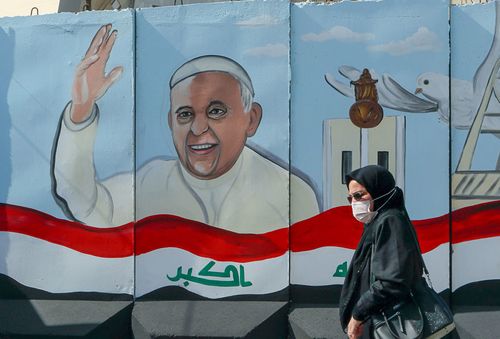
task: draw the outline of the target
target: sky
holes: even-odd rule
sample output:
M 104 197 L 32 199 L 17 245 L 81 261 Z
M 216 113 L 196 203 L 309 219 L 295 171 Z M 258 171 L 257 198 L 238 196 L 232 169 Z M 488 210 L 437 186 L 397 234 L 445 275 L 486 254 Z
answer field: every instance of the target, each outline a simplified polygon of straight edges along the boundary
M 17 0 L 13 1 L 7 0 L 2 0 L 0 3 L 0 17 L 27 16 L 31 14 L 32 8 L 36 6 L 40 15 L 44 14 L 57 13 L 59 6 L 60 0 L 39 0 L 35 1 L 31 0 Z M 36 15 L 36 12 L 32 13 Z

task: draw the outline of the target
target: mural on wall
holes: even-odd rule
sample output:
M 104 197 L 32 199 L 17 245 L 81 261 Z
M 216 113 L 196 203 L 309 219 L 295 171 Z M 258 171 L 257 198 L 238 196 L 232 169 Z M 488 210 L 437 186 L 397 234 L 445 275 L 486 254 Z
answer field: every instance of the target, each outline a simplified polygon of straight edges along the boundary
M 312 188 L 298 176 L 288 171 L 288 90 L 289 72 L 288 67 L 289 15 L 287 2 L 261 3 L 244 3 L 206 4 L 193 7 L 166 8 L 137 11 L 137 172 L 136 176 L 137 260 L 136 296 L 144 299 L 171 298 L 213 298 L 232 297 L 288 300 L 288 233 L 289 219 L 299 221 L 318 214 L 317 199 Z M 289 211 L 289 182 L 302 193 L 303 199 L 291 217 Z
M 500 109 L 498 83 L 500 63 L 500 4 L 498 1 L 479 6 L 452 7 L 451 35 L 452 39 L 451 86 L 451 120 L 453 128 L 451 192 L 452 196 L 452 228 L 453 232 L 452 277 L 453 302 L 457 304 L 474 305 L 492 305 L 500 303 L 500 262 L 498 258 L 498 247 L 500 243 L 499 212 L 500 200 Z
M 76 69 L 71 92 L 73 98 L 64 109 L 56 138 L 55 149 L 53 160 L 54 194 L 70 217 L 87 225 L 98 227 L 118 226 L 134 221 L 133 173 L 129 175 L 120 174 L 103 180 L 99 180 L 94 165 L 93 146 L 95 142 L 100 111 L 97 102 L 120 76 L 123 71 L 123 66 L 116 66 L 106 74 L 105 68 L 118 33 L 110 23 L 101 27 L 96 33 Z
M 14 59 L 14 47 L 15 35 L 13 30 L 0 27 L 0 46 L 4 46 L 0 52 L 0 57 L 3 62 L 0 63 L 0 153 L 2 156 L 2 163 L 0 166 L 0 203 L 4 203 L 7 198 L 12 175 L 11 146 L 11 139 L 9 133 L 9 127 L 11 124 L 11 118 L 9 113 L 8 94 L 9 85 L 12 78 Z M 5 259 L 9 251 L 9 242 L 4 237 L 0 246 L 0 279 L 5 280 L 7 273 L 7 263 Z M 5 212 L 0 204 L 0 229 L 2 231 L 5 218 Z M 1 294 L 2 299 L 5 295 Z
M 346 102 L 336 94 L 335 105 L 323 103 L 322 107 L 333 107 L 330 112 L 307 106 L 301 98 L 304 88 L 298 85 L 292 88 L 292 97 L 298 98 L 292 106 L 292 166 L 307 168 L 301 150 L 310 157 L 312 147 L 300 139 L 301 131 L 294 128 L 294 121 L 300 126 L 308 109 L 328 118 L 323 120 L 323 207 L 326 211 L 321 216 L 291 226 L 291 273 L 292 299 L 324 302 L 324 291 L 336 291 L 335 284 L 342 284 L 351 253 L 362 230 L 347 219 L 349 211 L 342 208 L 343 176 L 352 169 L 367 164 L 377 164 L 388 167 L 395 175 L 398 186 L 404 188 L 408 208 L 417 230 L 425 259 L 430 265 L 434 284 L 439 291 L 452 290 L 454 303 L 469 304 L 498 304 L 498 283 L 500 275 L 496 269 L 485 272 L 473 262 L 491 260 L 490 268 L 499 266 L 494 251 L 497 240 L 499 187 L 498 172 L 498 100 L 495 90 L 498 74 L 498 2 L 484 6 L 454 8 L 451 47 L 453 78 L 447 75 L 446 44 L 447 27 L 440 25 L 446 14 L 446 3 L 432 15 L 427 13 L 408 26 L 416 33 L 398 38 L 384 35 L 385 44 L 378 41 L 377 26 L 363 31 L 360 22 L 368 25 L 376 21 L 377 11 L 384 8 L 383 4 L 345 4 L 329 7 L 336 22 L 311 32 L 312 24 L 303 16 L 304 6 L 292 13 L 292 23 L 297 29 L 296 41 L 297 49 L 292 51 L 292 67 L 298 84 L 301 80 L 300 66 L 309 58 L 319 59 L 321 55 L 329 55 L 324 64 L 336 64 L 339 74 L 348 81 L 336 79 L 332 72 L 325 72 L 325 80 L 337 93 L 356 102 Z M 389 129 L 369 128 L 376 123 L 367 117 L 377 115 L 380 110 L 371 104 L 365 106 L 365 121 L 353 118 L 353 110 L 361 116 L 359 83 L 366 84 L 384 110 L 383 123 L 388 123 L 386 115 L 392 115 L 396 122 Z M 380 25 L 378 29 L 385 32 L 384 25 L 393 26 L 404 17 L 404 11 L 417 13 L 425 10 L 419 2 L 401 10 L 394 7 L 385 10 L 395 15 Z M 452 199 L 451 230 L 453 249 L 452 286 L 448 285 L 450 227 L 446 204 Z M 446 173 L 448 127 L 452 130 L 453 153 L 451 174 Z M 321 51 L 321 44 L 328 44 L 337 53 L 329 54 Z M 481 37 L 473 50 L 468 43 L 477 36 Z M 490 20 L 488 33 L 481 23 L 485 17 Z M 450 198 L 446 189 L 449 175 L 452 183 Z M 371 16 L 362 17 L 362 12 L 369 8 Z M 318 17 L 311 5 L 309 17 Z M 320 240 L 319 232 L 331 236 Z M 497 22 L 495 26 L 493 5 L 497 12 Z M 350 19 L 340 20 L 341 12 Z M 378 146 L 377 156 L 370 156 Z M 314 177 L 314 167 L 307 172 Z M 404 32 L 398 31 L 394 35 L 401 36 Z M 329 222 L 331 228 L 321 227 Z M 317 69 L 318 80 L 321 70 Z M 363 60 L 353 64 L 358 58 Z
M 12 175 L 29 179 L 26 170 L 46 174 L 41 182 L 46 187 L 33 205 L 22 200 L 34 198 L 35 186 L 13 179 L 5 185 L 12 185 L 2 210 L 5 249 L 10 241 L 20 250 L 27 246 L 11 239 L 19 234 L 49 242 L 49 249 L 30 252 L 19 254 L 10 247 L 3 273 L 23 286 L 55 293 L 79 292 L 122 293 L 155 298 L 203 297 L 214 298 L 256 294 L 260 298 L 288 300 L 288 220 L 301 221 L 319 212 L 315 191 L 299 176 L 288 172 L 289 24 L 288 2 L 275 3 L 216 4 L 197 6 L 198 11 L 169 8 L 139 11 L 137 15 L 137 79 L 133 78 L 134 55 L 131 12 L 96 14 L 95 21 L 110 23 L 89 25 L 93 12 L 83 16 L 60 15 L 63 25 L 76 30 L 72 54 L 62 52 L 48 60 L 47 71 L 68 60 L 72 60 L 53 80 L 57 85 L 44 84 L 36 89 L 58 88 L 61 96 L 49 106 L 62 107 L 62 115 L 52 113 L 41 131 L 42 140 L 31 144 L 48 144 L 43 149 L 46 172 L 36 163 L 26 169 L 13 166 Z M 27 261 L 36 266 L 42 259 L 54 266 L 38 275 L 10 262 Z M 303 193 L 303 198 L 290 217 L 288 186 L 289 182 Z M 186 44 L 186 35 L 197 39 L 208 36 L 204 44 Z M 72 276 L 57 284 L 54 268 Z M 10 116 L 27 105 L 18 99 Z M 213 7 L 232 7 L 213 17 Z M 241 38 L 241 45 L 226 45 L 224 41 Z M 32 18 L 18 19 L 33 29 Z M 133 248 L 137 257 L 135 287 Z M 34 101 L 44 102 L 51 96 L 44 94 Z M 26 122 L 21 130 L 30 132 L 33 128 Z M 22 158 L 23 150 L 15 149 L 15 157 Z M 29 48 L 25 47 L 19 54 L 30 55 Z M 80 18 L 86 22 L 85 29 L 79 28 Z M 52 22 L 51 16 L 36 20 Z M 37 254 L 37 261 L 26 258 L 33 254 Z M 98 274 L 103 267 L 108 267 L 106 274 Z M 69 28 L 56 33 L 68 35 Z M 49 33 L 40 42 L 53 38 Z M 17 193 L 21 200 L 11 199 Z M 138 127 L 134 135 L 134 119 Z M 92 274 L 81 268 L 93 269 Z
M 397 184 L 405 193 L 407 209 L 417 229 L 425 258 L 438 292 L 449 289 L 449 271 L 448 250 L 449 242 L 448 207 L 448 126 L 445 119 L 440 119 L 437 103 L 415 92 L 416 81 L 421 74 L 430 72 L 448 74 L 448 3 L 444 1 L 437 2 L 385 1 L 381 2 L 345 2 L 329 5 L 292 5 L 292 60 L 291 165 L 308 175 L 321 191 L 323 214 L 295 224 L 291 228 L 291 274 L 292 300 L 303 302 L 335 303 L 353 252 L 360 238 L 364 226 L 353 219 L 346 197 L 345 174 L 356 168 L 369 164 L 378 164 L 387 168 L 394 174 Z M 431 14 L 425 9 L 431 5 L 434 9 Z M 296 195 L 292 186 L 291 195 L 292 202 Z M 333 74 L 338 71 L 341 78 Z
M 2 115 L 8 117 L 2 134 L 10 141 L 2 144 L 2 161 L 10 164 L 5 173 L 7 181 L 1 181 L 0 245 L 2 249 L 1 268 L 2 298 L 131 299 L 134 291 L 133 218 L 112 230 L 105 229 L 112 223 L 91 217 L 87 226 L 78 221 L 91 212 L 91 197 L 108 193 L 94 186 L 79 187 L 63 185 L 72 170 L 80 177 L 106 177 L 112 172 L 127 172 L 133 169 L 134 150 L 133 75 L 134 54 L 133 45 L 133 11 L 124 11 L 119 13 L 85 13 L 78 16 L 65 14 L 23 18 L 3 18 L 0 22 L 0 31 L 9 37 L 9 44 L 2 44 L 2 54 L 11 55 L 12 62 L 1 66 L 12 75 L 1 78 L 2 88 L 9 88 L 1 102 L 9 103 Z M 74 144 L 67 158 L 60 157 L 65 145 L 55 142 L 59 136 L 64 135 L 73 127 L 77 133 L 86 133 L 78 128 L 76 122 L 91 119 L 79 114 L 76 108 L 93 94 L 87 90 L 94 80 L 104 83 L 100 95 L 104 93 L 109 85 L 121 73 L 122 83 L 109 91 L 114 100 L 102 100 L 98 107 L 106 111 L 110 105 L 122 112 L 120 117 L 109 115 L 100 117 L 100 124 L 107 132 L 98 134 L 99 141 L 105 146 L 93 155 L 101 164 L 96 168 L 84 168 L 79 162 L 70 164 L 73 151 L 85 149 L 84 144 Z M 116 56 L 109 57 L 109 63 L 123 65 L 109 73 L 108 77 L 88 76 L 87 69 L 93 65 L 105 65 L 108 58 L 106 52 L 115 42 L 116 33 L 110 33 L 110 25 L 101 29 L 88 49 L 88 38 L 92 36 L 105 20 L 121 31 L 121 39 L 114 47 L 118 52 Z M 59 195 L 73 194 L 81 197 L 82 209 L 72 215 L 65 201 Z M 133 177 L 121 186 L 122 199 L 130 202 L 129 214 L 133 217 Z M 93 103 L 87 103 L 91 109 L 99 110 Z
M 376 163 L 389 169 L 405 193 L 407 207 L 415 226 L 437 291 L 453 291 L 466 304 L 477 286 L 488 291 L 498 286 L 500 272 L 473 265 L 486 257 L 497 268 L 499 179 L 498 75 L 498 3 L 452 9 L 452 73 L 449 77 L 448 1 L 388 1 L 380 2 L 348 2 L 326 5 L 279 2 L 241 2 L 158 8 L 130 11 L 0 19 L 1 60 L 0 99 L 3 156 L 0 183 L 0 280 L 3 296 L 35 296 L 43 298 L 126 298 L 157 299 L 222 298 L 260 300 L 289 300 L 289 287 L 294 301 L 334 303 L 363 228 L 352 216 L 346 199 L 345 174 L 360 166 Z M 452 287 L 449 283 L 449 240 L 453 245 Z M 449 165 L 450 127 L 452 138 L 452 169 Z M 452 202 L 452 231 L 450 240 L 450 198 Z M 45 66 L 33 67 L 33 56 Z M 473 39 L 476 48 L 465 47 Z M 486 26 L 476 24 L 488 19 Z
M 137 202 L 135 213 L 137 219 L 158 214 L 171 214 L 239 233 L 262 233 L 285 227 L 288 223 L 288 171 L 245 145 L 247 139 L 257 133 L 263 110 L 259 103 L 253 101 L 254 89 L 249 74 L 235 60 L 219 55 L 204 55 L 190 60 L 178 68 L 170 78 L 171 103 L 167 118 L 178 160 L 155 159 L 142 165 L 137 172 L 136 189 Z M 67 203 L 69 211 L 78 220 L 93 226 L 117 226 L 133 220 L 133 198 L 124 189 L 132 178 L 121 174 L 102 180 L 96 179 L 91 146 L 95 143 L 98 109 L 96 103 L 123 72 L 120 65 L 105 74 L 104 70 L 118 32 L 111 30 L 111 24 L 99 28 L 77 69 L 72 89 L 73 99 L 65 110 L 60 132 L 57 139 L 54 167 L 57 195 Z M 313 190 L 293 174 L 292 179 L 305 197 L 306 204 L 299 206 L 302 220 L 318 212 Z
M 152 100 L 162 103 L 165 96 L 170 97 L 169 108 L 163 107 L 155 113 L 168 117 L 160 133 L 166 135 L 168 129 L 176 154 L 162 152 L 144 161 L 138 160 L 135 176 L 135 202 L 124 192 L 134 173 L 120 173 L 101 180 L 95 175 L 93 151 L 101 146 L 95 141 L 99 116 L 106 113 L 95 105 L 119 77 L 122 70 L 120 65 L 105 73 L 106 65 L 118 32 L 108 24 L 98 30 L 78 67 L 73 84 L 73 100 L 66 108 L 57 141 L 54 162 L 55 191 L 69 215 L 86 224 L 101 227 L 118 227 L 133 220 L 134 212 L 137 223 L 136 252 L 139 256 L 137 286 L 138 296 L 155 291 L 164 286 L 180 286 L 204 297 L 218 297 L 236 294 L 268 294 L 286 290 L 288 265 L 287 259 L 289 214 L 288 189 L 289 179 L 303 194 L 303 199 L 292 217 L 298 221 L 317 214 L 318 208 L 314 191 L 301 179 L 293 174 L 289 176 L 286 163 L 262 145 L 246 146 L 246 139 L 255 135 L 263 118 L 263 107 L 256 102 L 253 82 L 247 70 L 235 60 L 223 55 L 203 54 L 199 45 L 179 46 L 189 53 L 200 55 L 190 59 L 172 71 L 168 87 L 157 97 L 137 95 L 137 117 L 140 122 L 144 116 L 156 125 L 166 120 L 150 118 L 142 109 Z M 281 119 L 274 118 L 280 127 L 276 136 L 288 143 L 287 126 L 281 123 L 287 121 L 287 40 L 288 19 L 285 2 L 273 5 L 250 5 L 246 22 L 233 12 L 218 19 L 220 24 L 229 27 L 250 26 L 246 34 L 260 33 L 248 44 L 222 49 L 213 42 L 228 39 L 223 35 L 234 30 L 222 30 L 215 24 L 214 41 L 207 41 L 205 49 L 210 52 L 224 52 L 249 57 L 270 53 L 284 72 L 278 75 L 275 86 L 281 87 Z M 138 46 L 154 43 L 153 49 L 139 48 L 137 69 L 146 72 L 149 65 L 157 72 L 167 68 L 164 62 L 153 64 L 141 64 L 143 53 L 150 53 L 164 42 L 142 33 L 142 25 L 158 25 L 155 20 L 162 17 L 160 31 L 169 29 L 168 20 L 173 9 L 140 12 L 138 19 Z M 265 42 L 269 28 L 282 27 L 271 39 L 283 42 L 263 49 L 252 44 Z M 206 21 L 211 6 L 189 15 L 192 20 Z M 195 35 L 207 34 L 206 26 L 189 25 Z M 138 143 L 147 138 L 157 144 L 157 134 L 138 134 Z M 181 36 L 171 36 L 170 46 L 184 42 Z M 270 285 L 268 270 L 276 278 Z M 140 145 L 136 157 L 143 158 Z M 283 14 L 271 18 L 270 12 Z M 263 124 L 269 130 L 274 124 Z M 267 136 L 274 142 L 275 136 Z

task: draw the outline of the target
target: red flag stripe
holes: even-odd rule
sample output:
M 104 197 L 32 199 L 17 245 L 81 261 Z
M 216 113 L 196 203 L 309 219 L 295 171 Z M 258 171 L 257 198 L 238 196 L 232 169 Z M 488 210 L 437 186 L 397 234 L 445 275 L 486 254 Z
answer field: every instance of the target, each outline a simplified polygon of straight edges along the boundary
M 127 257 L 134 254 L 134 230 L 135 232 L 135 255 L 141 255 L 161 248 L 172 247 L 181 248 L 194 254 L 219 260 L 246 262 L 266 259 L 282 255 L 289 249 L 288 242 L 290 234 L 291 245 L 290 249 L 295 252 L 312 250 L 326 246 L 333 246 L 354 249 L 361 236 L 363 226 L 352 218 L 350 207 L 344 206 L 331 209 L 311 218 L 295 224 L 290 229 L 286 228 L 262 234 L 239 234 L 172 215 L 157 215 L 146 218 L 134 223 L 112 228 L 97 228 L 58 218 L 29 208 L 11 205 L 0 204 L 0 231 L 20 233 L 71 248 L 77 251 L 95 256 L 111 258 Z M 453 212 L 451 218 L 453 222 L 453 243 L 500 236 L 500 201 L 496 201 L 464 208 Z M 444 215 L 439 217 L 413 221 L 416 229 L 423 252 L 427 252 L 449 241 L 449 215 Z
M 457 243 L 474 240 L 493 237 L 500 236 L 500 201 L 495 201 L 493 202 L 480 204 L 460 209 L 453 212 L 451 217 L 453 228 L 452 238 L 453 243 Z
M 179 217 L 170 215 L 155 215 L 141 220 L 135 223 L 135 254 L 140 255 L 160 248 L 173 247 L 180 248 L 197 255 L 219 260 L 242 262 L 248 262 L 272 258 L 282 255 L 288 251 L 288 227 L 263 234 L 240 234 Z M 128 257 L 134 254 L 134 223 L 112 228 L 98 228 L 84 225 L 80 223 L 56 218 L 50 215 L 29 208 L 11 205 L 0 204 L 0 231 L 14 232 L 34 237 L 73 249 L 77 251 L 95 256 L 110 258 Z
M 326 211 L 309 219 L 302 221 L 291 226 L 291 250 L 295 252 L 306 251 L 327 246 L 332 246 L 355 249 L 363 230 L 363 224 L 359 223 L 353 218 L 350 206 L 341 206 Z
M 306 251 L 326 246 L 332 246 L 355 249 L 362 233 L 363 225 L 352 218 L 350 205 L 331 209 L 311 218 L 293 225 L 291 229 L 291 250 L 295 252 Z M 451 218 L 453 227 L 452 242 L 457 243 L 491 237 L 500 236 L 500 201 L 494 201 L 463 208 L 452 212 Z M 424 253 L 432 250 L 442 244 L 450 241 L 450 215 L 445 215 L 428 219 L 412 221 L 416 230 L 421 248 Z
M 132 222 L 122 226 L 111 228 L 99 228 L 88 226 L 75 222 L 56 218 L 48 214 L 35 210 L 24 207 L 12 205 L 0 204 L 0 231 L 14 232 L 27 235 L 70 248 L 76 251 L 101 257 L 112 258 L 116 258 L 132 256 L 134 247 L 133 240 L 134 226 Z
M 240 234 L 179 217 L 170 215 L 156 215 L 140 220 L 136 225 L 136 254 L 140 255 L 160 248 L 173 247 L 181 248 L 200 256 L 207 257 L 217 260 L 244 262 L 256 261 L 276 257 L 282 255 L 288 250 L 288 227 L 262 234 Z

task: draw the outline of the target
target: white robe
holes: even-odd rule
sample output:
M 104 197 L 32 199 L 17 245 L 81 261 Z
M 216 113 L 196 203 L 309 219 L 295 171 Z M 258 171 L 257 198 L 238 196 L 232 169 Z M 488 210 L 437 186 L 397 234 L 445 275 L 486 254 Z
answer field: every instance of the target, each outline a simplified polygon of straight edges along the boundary
M 109 227 L 118 226 L 134 220 L 134 210 L 136 221 L 155 214 L 170 214 L 197 221 L 238 233 L 262 233 L 285 227 L 319 213 L 316 197 L 311 187 L 302 180 L 249 148 L 245 147 L 233 167 L 220 177 L 209 180 L 200 180 L 190 175 L 177 160 L 153 159 L 137 170 L 135 184 L 135 211 L 134 207 L 134 182 L 133 173 L 116 175 L 103 181 L 97 180 L 93 160 L 93 151 L 97 127 L 97 109 L 86 122 L 74 125 L 69 118 L 69 104 L 64 111 L 56 148 L 54 168 L 54 177 L 56 181 L 56 193 L 65 200 L 69 209 L 75 218 L 89 225 L 99 227 Z M 290 205 L 289 183 L 293 196 Z

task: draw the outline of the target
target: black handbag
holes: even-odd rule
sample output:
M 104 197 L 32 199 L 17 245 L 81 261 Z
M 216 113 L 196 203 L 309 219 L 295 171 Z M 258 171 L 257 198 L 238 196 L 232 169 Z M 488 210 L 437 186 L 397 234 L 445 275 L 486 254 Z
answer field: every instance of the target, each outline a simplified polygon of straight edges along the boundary
M 411 290 L 410 295 L 407 299 L 395 305 L 385 308 L 376 314 L 372 315 L 373 332 L 375 339 L 438 339 L 443 337 L 455 328 L 452 311 L 447 304 L 434 290 L 431 285 L 427 284 L 426 278 L 422 277 L 413 286 Z M 430 277 L 424 261 L 421 252 L 414 230 L 412 228 L 412 233 L 418 249 L 420 258 L 426 276 L 430 283 Z M 372 245 L 371 257 L 373 261 L 374 248 Z M 375 276 L 371 276 L 372 283 Z
M 379 339 L 419 339 L 423 337 L 424 322 L 422 313 L 415 300 L 414 296 L 412 294 L 409 299 L 387 308 L 372 316 L 372 321 L 374 334 L 374 338 Z

